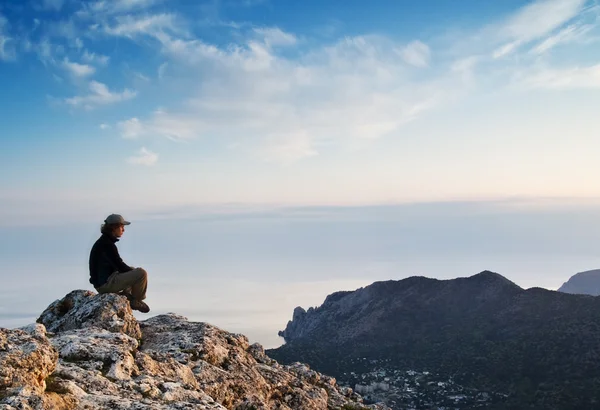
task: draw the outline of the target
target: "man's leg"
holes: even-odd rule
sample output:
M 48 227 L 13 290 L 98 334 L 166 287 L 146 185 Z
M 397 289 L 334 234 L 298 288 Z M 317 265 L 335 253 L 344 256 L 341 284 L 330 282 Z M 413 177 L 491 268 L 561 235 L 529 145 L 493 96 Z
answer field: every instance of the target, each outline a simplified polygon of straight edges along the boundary
M 122 273 L 115 273 L 110 276 L 106 284 L 97 289 L 99 293 L 116 293 L 130 289 L 133 298 L 140 301 L 146 299 L 147 281 L 147 272 L 142 268 L 137 268 L 128 272 Z

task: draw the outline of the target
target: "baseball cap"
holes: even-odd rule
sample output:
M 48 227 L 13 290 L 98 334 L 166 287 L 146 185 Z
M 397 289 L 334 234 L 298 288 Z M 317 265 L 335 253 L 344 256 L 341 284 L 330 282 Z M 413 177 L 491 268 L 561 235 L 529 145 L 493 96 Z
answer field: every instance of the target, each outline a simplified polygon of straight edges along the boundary
M 125 220 L 122 215 L 116 214 L 111 214 L 106 218 L 104 222 L 107 224 L 117 224 L 128 225 L 132 224 L 130 222 Z

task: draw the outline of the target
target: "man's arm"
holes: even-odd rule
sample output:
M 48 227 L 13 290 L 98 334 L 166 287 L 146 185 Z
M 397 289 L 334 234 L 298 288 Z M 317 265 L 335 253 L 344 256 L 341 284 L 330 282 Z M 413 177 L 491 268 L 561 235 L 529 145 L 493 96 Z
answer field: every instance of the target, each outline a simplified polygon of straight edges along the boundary
M 109 251 L 109 255 L 108 255 L 114 267 L 121 273 L 127 272 L 133 270 L 133 268 L 129 266 L 125 263 L 124 262 L 120 256 L 117 248 L 116 245 L 112 244 Z

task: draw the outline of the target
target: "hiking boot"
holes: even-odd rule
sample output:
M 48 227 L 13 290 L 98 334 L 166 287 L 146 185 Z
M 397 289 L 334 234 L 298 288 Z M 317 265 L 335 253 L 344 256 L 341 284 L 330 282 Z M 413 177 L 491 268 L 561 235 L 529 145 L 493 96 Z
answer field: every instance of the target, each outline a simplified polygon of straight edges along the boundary
M 148 305 L 142 301 L 134 299 L 130 301 L 130 305 L 133 310 L 137 310 L 143 313 L 147 313 L 151 310 L 150 309 Z
M 133 299 L 133 298 L 132 294 L 126 291 L 122 291 L 118 293 L 119 295 L 124 296 L 131 302 Z

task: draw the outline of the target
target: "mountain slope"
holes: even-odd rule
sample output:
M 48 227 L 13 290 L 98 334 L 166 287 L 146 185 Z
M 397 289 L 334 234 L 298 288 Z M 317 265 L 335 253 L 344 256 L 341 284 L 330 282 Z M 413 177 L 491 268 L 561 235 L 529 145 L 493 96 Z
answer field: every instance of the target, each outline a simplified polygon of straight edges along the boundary
M 561 292 L 575 294 L 583 294 L 595 296 L 600 296 L 600 269 L 596 269 L 577 273 L 574 275 L 557 290 Z
M 413 277 L 398 281 L 378 282 L 352 292 L 335 293 L 327 297 L 323 305 L 307 312 L 297 308 L 294 317 L 281 334 L 287 343 L 279 348 L 268 350 L 268 355 L 284 363 L 294 360 L 306 362 L 316 369 L 334 375 L 344 382 L 352 382 L 348 374 L 368 371 L 369 360 L 387 363 L 388 368 L 403 369 L 419 369 L 440 372 L 460 378 L 462 383 L 475 388 L 511 393 L 511 400 L 541 406 L 581 405 L 585 407 L 600 400 L 597 387 L 600 383 L 600 299 L 589 296 L 573 295 L 536 288 L 525 290 L 496 273 L 485 271 L 467 278 L 441 280 Z

